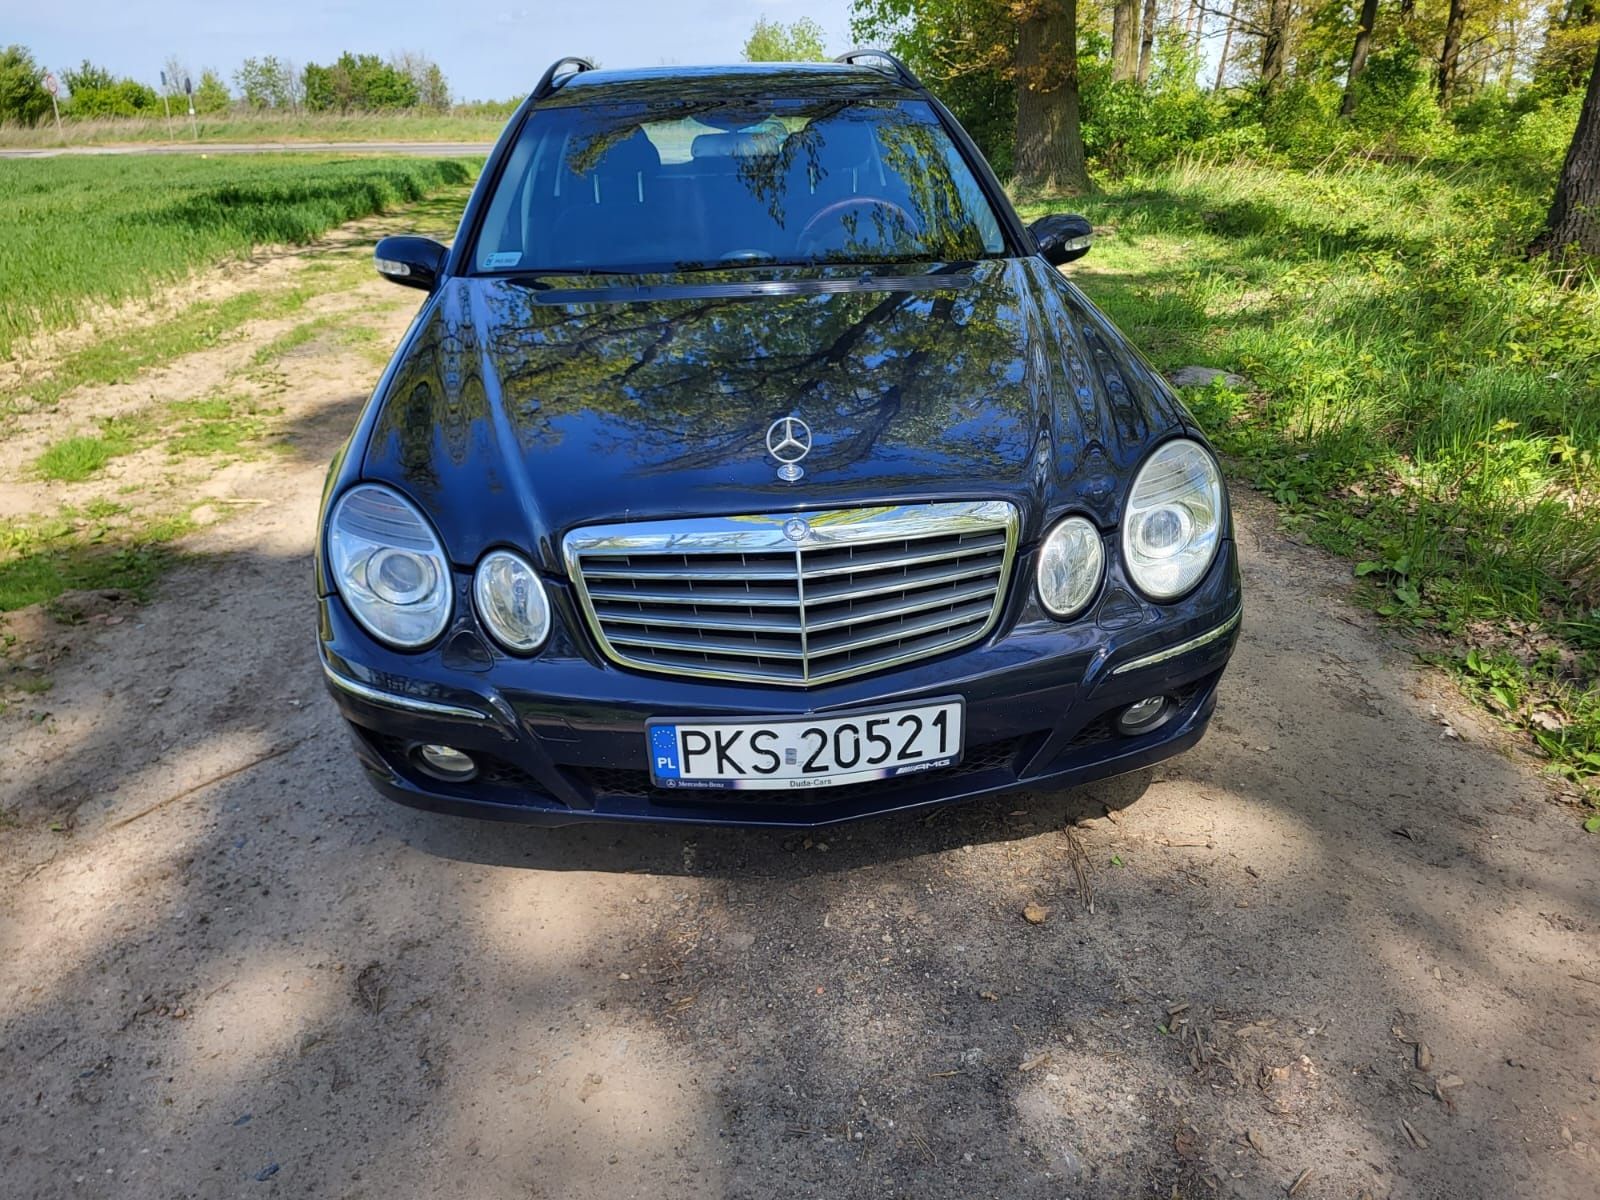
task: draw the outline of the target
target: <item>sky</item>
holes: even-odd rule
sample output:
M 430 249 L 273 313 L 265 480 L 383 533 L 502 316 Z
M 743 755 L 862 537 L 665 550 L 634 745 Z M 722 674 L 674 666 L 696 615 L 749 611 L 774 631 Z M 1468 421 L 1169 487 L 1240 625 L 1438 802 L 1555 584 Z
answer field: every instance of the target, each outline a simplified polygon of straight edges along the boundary
M 42 4 L 26 0 L 0 0 L 0 42 L 27 45 L 41 64 L 55 71 L 87 60 L 155 86 L 168 55 L 176 55 L 197 79 L 203 67 L 217 68 L 232 87 L 232 73 L 245 57 L 273 54 L 296 63 L 329 62 L 345 49 L 387 56 L 403 50 L 421 51 L 439 63 L 458 99 L 503 99 L 526 94 L 553 59 L 570 53 L 591 57 L 608 67 L 734 62 L 758 16 L 787 22 L 806 15 L 822 26 L 830 53 L 849 49 L 849 0 L 592 0 L 481 0 L 452 4 L 391 0 L 79 0 Z

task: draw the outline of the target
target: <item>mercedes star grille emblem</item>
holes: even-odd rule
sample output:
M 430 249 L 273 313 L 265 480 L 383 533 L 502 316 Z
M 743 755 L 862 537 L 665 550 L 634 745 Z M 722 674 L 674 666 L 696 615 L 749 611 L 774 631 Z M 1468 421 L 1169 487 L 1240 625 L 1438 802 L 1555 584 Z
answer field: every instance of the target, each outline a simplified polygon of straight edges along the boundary
M 770 454 L 782 464 L 777 473 L 780 478 L 789 482 L 798 481 L 805 472 L 798 464 L 809 452 L 812 444 L 812 433 L 805 421 L 795 416 L 786 416 L 776 420 L 770 425 L 766 435 L 766 445 Z

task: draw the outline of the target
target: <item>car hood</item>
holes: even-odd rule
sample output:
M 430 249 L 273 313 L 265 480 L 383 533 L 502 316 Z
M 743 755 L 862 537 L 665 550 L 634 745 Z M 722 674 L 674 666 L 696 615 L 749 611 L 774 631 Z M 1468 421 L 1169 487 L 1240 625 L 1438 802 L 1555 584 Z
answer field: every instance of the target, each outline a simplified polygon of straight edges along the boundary
M 1080 293 L 1039 259 L 1010 259 L 866 277 L 817 269 L 611 278 L 449 279 L 421 311 L 369 414 L 362 477 L 392 483 L 415 498 L 437 524 L 453 559 L 465 565 L 494 544 L 521 545 L 557 572 L 562 535 L 588 523 L 829 508 L 928 499 L 996 497 L 1019 505 L 1024 543 L 1063 510 L 1085 511 L 1106 528 L 1115 523 L 1127 482 L 1153 440 L 1184 428 L 1184 411 L 1167 386 Z M 766 440 L 775 419 L 802 417 L 814 438 L 798 481 L 781 479 Z

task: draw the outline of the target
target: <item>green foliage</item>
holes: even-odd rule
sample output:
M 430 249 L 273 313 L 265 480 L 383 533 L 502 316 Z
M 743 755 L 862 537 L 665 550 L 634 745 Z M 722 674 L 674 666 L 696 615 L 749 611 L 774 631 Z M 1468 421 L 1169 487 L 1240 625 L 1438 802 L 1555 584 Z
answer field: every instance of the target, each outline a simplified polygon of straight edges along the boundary
M 828 56 L 825 49 L 825 36 L 821 26 L 808 17 L 801 17 L 786 26 L 782 22 L 763 17 L 758 18 L 742 50 L 743 59 L 749 62 L 794 62 L 825 61 Z
M 1488 168 L 1524 187 L 1553 189 L 1555 175 L 1563 161 L 1577 123 L 1583 97 L 1576 92 L 1557 97 L 1535 96 L 1513 102 L 1497 89 L 1489 89 L 1451 112 L 1451 120 L 1458 133 L 1450 154 L 1452 160 Z
M 0 294 L 0 357 L 8 357 L 15 338 L 37 329 L 58 327 L 80 319 L 87 305 L 144 294 L 156 283 L 171 281 L 194 268 L 263 244 L 304 243 L 339 223 L 415 199 L 444 184 L 468 182 L 476 167 L 460 160 L 366 159 L 263 155 L 247 158 L 67 158 L 13 162 L 0 175 Z
M 1600 50 L 1600 10 L 1591 8 L 1588 22 L 1574 21 L 1564 26 L 1553 21 L 1534 67 L 1534 87 L 1542 96 L 1557 97 L 1583 91 Z
M 0 526 L 0 613 L 51 600 L 70 589 L 122 588 L 142 600 L 175 557 L 168 544 L 193 527 L 186 513 L 133 527 L 113 517 L 69 510 L 56 517 L 30 522 L 8 522 Z
M 1310 539 L 1350 558 L 1374 607 L 1389 618 L 1445 638 L 1471 687 L 1507 720 L 1523 728 L 1567 778 L 1600 789 L 1600 717 L 1600 404 L 1600 292 L 1559 286 L 1519 252 L 1543 219 L 1549 179 L 1521 183 L 1501 170 L 1345 165 L 1304 173 L 1249 166 L 1190 163 L 1133 178 L 1106 195 L 1073 202 L 1116 236 L 1101 239 L 1078 281 L 1160 366 L 1214 365 L 1246 374 L 1254 385 L 1242 393 L 1219 385 L 1187 396 L 1198 417 L 1249 478 L 1282 505 L 1286 521 Z
M 35 470 L 41 478 L 61 482 L 79 482 L 96 474 L 112 459 L 131 452 L 136 446 L 143 429 L 139 422 L 126 419 L 113 418 L 102 422 L 100 434 L 71 436 L 53 443 L 36 459 Z
M 233 76 L 243 104 L 257 111 L 270 108 L 282 110 L 297 107 L 300 94 L 299 80 L 292 64 L 278 60 L 275 56 L 268 55 L 261 58 L 247 57 Z
M 1147 87 L 1129 81 L 1112 82 L 1109 56 L 1095 52 L 1085 59 L 1081 75 L 1084 110 L 1083 131 L 1085 146 L 1098 176 L 1120 177 L 1130 171 L 1150 169 L 1168 162 L 1228 129 L 1233 105 L 1194 85 L 1197 61 L 1184 38 L 1162 35 L 1155 42 L 1155 61 Z M 1098 51 L 1105 39 L 1100 35 L 1084 39 L 1086 45 Z
M 197 113 L 202 116 L 226 113 L 231 106 L 231 97 L 228 87 L 219 74 L 211 69 L 206 69 L 202 73 L 193 95 L 193 102 Z
M 1003 179 L 1013 171 L 1017 89 L 1010 74 L 1016 39 L 1016 19 L 1008 6 L 989 0 L 980 4 L 965 0 L 856 0 L 852 16 L 852 37 L 858 44 L 885 46 L 905 61 L 951 110 Z
M 51 99 L 42 82 L 44 72 L 37 64 L 28 49 L 12 43 L 0 51 L 0 121 L 31 125 L 51 112 Z
M 417 107 L 422 97 L 416 81 L 399 68 L 372 54 L 353 54 L 347 50 L 330 66 L 308 64 L 303 72 L 304 103 L 310 111 L 379 111 Z
M 116 78 L 108 71 L 85 60 L 78 68 L 63 71 L 61 77 L 70 95 L 63 109 L 64 113 L 79 118 L 126 117 L 162 112 L 161 96 L 152 88 L 129 78 Z
M 1431 63 L 1425 63 L 1418 48 L 1404 39 L 1394 46 L 1373 51 L 1355 85 L 1356 107 L 1350 124 L 1366 148 L 1390 154 L 1416 157 L 1440 151 L 1445 126 L 1434 98 Z

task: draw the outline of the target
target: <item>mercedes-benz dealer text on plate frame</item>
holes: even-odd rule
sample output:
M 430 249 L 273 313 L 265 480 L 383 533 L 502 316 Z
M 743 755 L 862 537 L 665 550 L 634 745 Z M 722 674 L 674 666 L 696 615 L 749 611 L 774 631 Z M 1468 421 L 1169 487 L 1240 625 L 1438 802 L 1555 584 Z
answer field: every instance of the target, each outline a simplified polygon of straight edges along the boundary
M 1172 391 L 1059 268 L 1089 251 L 1092 230 L 1081 217 L 1053 214 L 1024 227 L 981 156 L 947 110 L 889 55 L 860 50 L 833 64 L 606 71 L 572 58 L 555 64 L 511 119 L 485 167 L 449 249 L 422 237 L 386 237 L 376 249 L 378 271 L 427 295 L 328 476 L 315 563 L 321 664 L 369 779 L 387 796 L 429 810 L 555 824 L 591 819 L 813 825 L 1013 789 L 1062 787 L 1143 767 L 1191 747 L 1205 731 L 1242 616 L 1228 493 L 1204 436 Z

